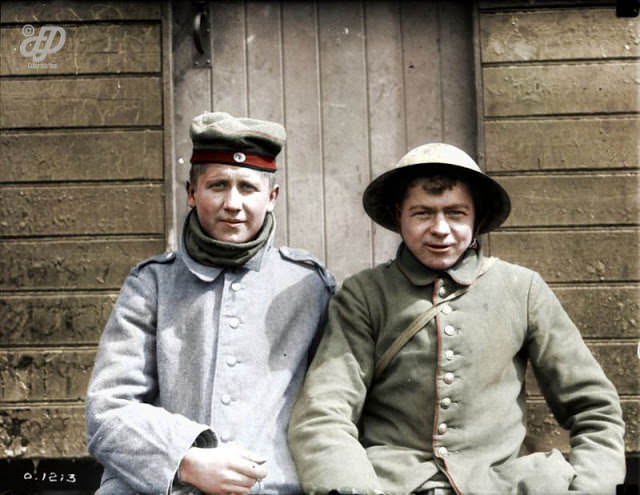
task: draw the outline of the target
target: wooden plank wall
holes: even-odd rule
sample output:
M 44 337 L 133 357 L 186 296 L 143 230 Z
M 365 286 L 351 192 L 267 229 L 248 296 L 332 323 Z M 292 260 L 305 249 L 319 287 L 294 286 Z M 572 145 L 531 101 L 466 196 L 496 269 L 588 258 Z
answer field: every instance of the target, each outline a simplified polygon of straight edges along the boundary
M 399 238 L 373 225 L 361 208 L 361 194 L 372 177 L 392 167 L 407 149 L 431 141 L 445 141 L 461 146 L 474 156 L 476 143 L 471 10 L 465 2 L 425 1 L 417 2 L 365 1 L 321 2 L 284 1 L 280 2 L 218 1 L 210 3 L 212 68 L 193 68 L 192 6 L 173 2 L 174 39 L 176 222 L 179 226 L 186 211 L 184 190 L 191 147 L 187 131 L 192 118 L 206 109 L 284 122 L 289 138 L 280 160 L 278 180 L 282 187 L 276 210 L 279 243 L 307 249 L 326 262 L 338 279 L 393 257 Z
M 621 396 L 626 426 L 626 450 L 631 457 L 640 454 L 640 364 L 637 354 L 639 331 L 638 169 L 640 165 L 640 121 L 639 117 L 640 71 L 640 23 L 637 18 L 616 18 L 615 7 L 592 6 L 574 2 L 575 6 L 556 7 L 553 2 L 479 2 L 477 21 L 478 44 L 477 49 L 481 139 L 478 152 L 485 168 L 505 186 L 513 199 L 513 213 L 503 229 L 489 236 L 491 253 L 537 270 L 551 284 Z M 530 424 L 529 446 L 534 449 L 547 449 L 553 446 L 568 451 L 567 436 L 553 419 L 531 374 L 529 378 Z
M 163 15 L 169 10 L 160 2 L 136 1 L 112 1 L 100 4 L 73 0 L 45 2 L 3 1 L 0 14 L 0 276 L 0 458 L 66 458 L 87 456 L 83 403 L 97 342 L 126 273 L 139 260 L 165 250 L 165 174 L 164 170 L 166 67 L 163 57 Z M 46 67 L 33 68 L 19 50 L 25 24 L 33 25 L 36 34 L 44 23 L 61 27 L 67 32 L 64 47 L 44 60 Z

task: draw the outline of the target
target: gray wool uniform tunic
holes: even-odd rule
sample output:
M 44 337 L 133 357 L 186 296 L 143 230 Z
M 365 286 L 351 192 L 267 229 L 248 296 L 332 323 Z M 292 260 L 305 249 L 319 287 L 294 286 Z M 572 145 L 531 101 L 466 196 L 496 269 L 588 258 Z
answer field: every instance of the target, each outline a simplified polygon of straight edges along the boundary
M 444 475 L 457 494 L 557 495 L 580 492 L 592 495 L 614 494 L 625 473 L 622 415 L 618 395 L 549 287 L 535 271 L 498 260 L 482 275 L 483 255 L 471 249 L 459 263 L 442 273 L 425 268 L 403 244 L 394 261 L 349 277 L 331 301 L 325 330 L 292 413 L 288 437 L 304 493 L 324 493 L 337 488 L 343 493 L 405 495 L 441 484 Z M 567 462 L 558 450 L 519 455 L 526 433 L 527 410 L 524 378 L 529 361 L 547 401 L 559 423 L 570 431 L 571 451 Z M 374 365 L 391 343 L 416 317 L 461 287 L 470 287 L 463 295 L 444 304 L 442 312 L 401 349 L 382 375 L 374 379 Z
M 199 264 L 182 249 L 144 261 L 133 269 L 127 277 L 102 337 L 86 400 L 89 451 L 105 468 L 100 494 L 151 493 L 199 493 L 195 488 L 182 486 L 175 477 L 180 462 L 191 446 L 212 447 L 231 442 L 265 456 L 268 475 L 259 485 L 254 486 L 254 492 L 283 494 L 299 492 L 298 482 L 286 441 L 286 429 L 292 404 L 307 368 L 308 354 L 324 317 L 327 304 L 335 284 L 331 275 L 308 253 L 286 248 L 275 249 L 269 243 L 255 256 L 240 268 L 215 268 Z

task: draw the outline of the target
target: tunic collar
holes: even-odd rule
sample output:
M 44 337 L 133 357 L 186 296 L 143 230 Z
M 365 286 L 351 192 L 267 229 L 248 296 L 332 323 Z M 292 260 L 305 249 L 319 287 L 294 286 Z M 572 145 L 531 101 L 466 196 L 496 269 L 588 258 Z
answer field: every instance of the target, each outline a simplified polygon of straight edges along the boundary
M 183 242 L 181 242 L 179 251 L 187 267 L 196 277 L 205 282 L 213 282 L 226 268 L 224 267 L 217 267 L 204 265 L 198 262 L 190 256 Z M 234 269 L 249 270 L 258 272 L 262 267 L 266 252 L 272 248 L 273 236 L 272 234 L 262 249 L 261 249 L 243 265 Z
M 404 242 L 399 247 L 396 256 L 396 261 L 398 269 L 403 273 L 412 284 L 419 286 L 425 286 L 431 284 L 437 279 L 447 275 L 458 284 L 465 286 L 471 285 L 479 273 L 482 264 L 483 256 L 482 249 L 468 249 L 457 263 L 448 269 L 440 271 L 430 269 L 421 263 L 406 246 Z

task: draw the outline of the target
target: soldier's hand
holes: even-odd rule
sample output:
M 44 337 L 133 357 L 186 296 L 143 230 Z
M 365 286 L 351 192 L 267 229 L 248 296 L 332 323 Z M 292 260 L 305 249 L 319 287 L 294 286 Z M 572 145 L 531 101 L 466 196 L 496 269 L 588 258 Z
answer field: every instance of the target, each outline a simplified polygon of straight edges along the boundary
M 238 495 L 248 494 L 252 486 L 266 476 L 266 469 L 262 465 L 265 461 L 262 457 L 238 446 L 231 445 L 212 448 L 202 448 L 192 447 L 187 453 L 181 462 L 179 469 L 179 477 L 183 482 L 193 485 L 205 493 L 213 495 L 225 495 L 229 494 Z

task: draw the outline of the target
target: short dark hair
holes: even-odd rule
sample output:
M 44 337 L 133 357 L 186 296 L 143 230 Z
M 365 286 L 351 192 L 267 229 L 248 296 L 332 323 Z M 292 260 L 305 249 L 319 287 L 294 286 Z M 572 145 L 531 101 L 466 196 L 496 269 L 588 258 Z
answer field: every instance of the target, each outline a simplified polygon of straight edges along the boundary
M 475 214 L 475 228 L 478 229 L 484 219 L 486 212 L 485 210 L 486 206 L 485 195 L 482 191 L 479 183 L 470 176 L 462 172 L 453 171 L 448 167 L 435 168 L 426 173 L 423 171 L 416 171 L 408 176 L 403 176 L 393 189 L 396 191 L 396 196 L 393 201 L 397 208 L 401 207 L 410 188 L 422 182 L 421 186 L 426 192 L 438 195 L 453 187 L 459 183 L 466 185 L 469 190 L 474 204 Z

